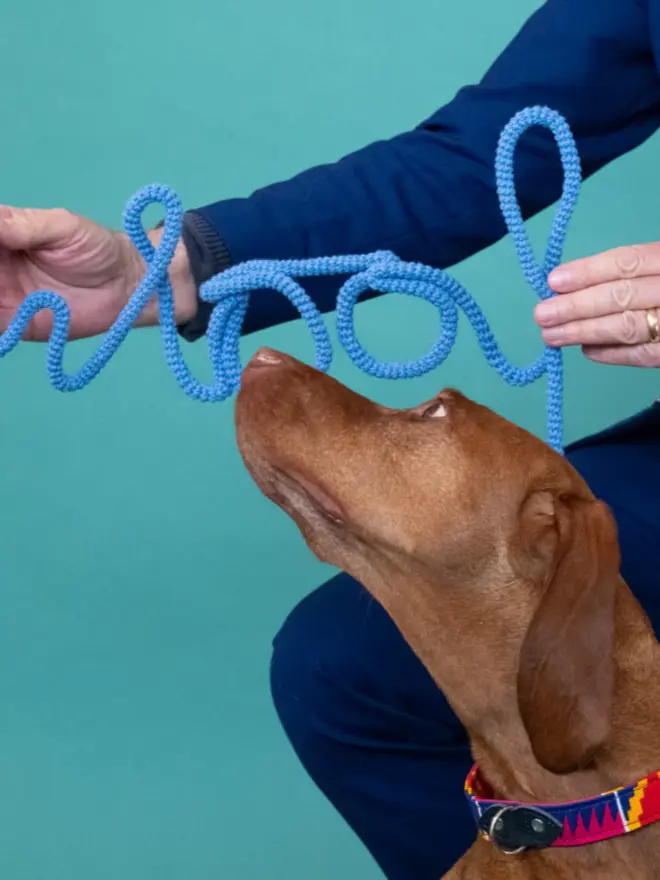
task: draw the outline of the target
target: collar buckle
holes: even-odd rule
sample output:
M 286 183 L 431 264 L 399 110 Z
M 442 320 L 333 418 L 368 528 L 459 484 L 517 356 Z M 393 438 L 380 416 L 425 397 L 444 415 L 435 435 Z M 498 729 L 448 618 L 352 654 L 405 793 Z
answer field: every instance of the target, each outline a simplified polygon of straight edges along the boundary
M 563 825 L 551 815 L 538 807 L 512 804 L 506 805 L 495 804 L 485 811 L 479 821 L 479 829 L 503 855 L 519 855 L 529 849 L 543 849 L 551 846 L 563 833 Z

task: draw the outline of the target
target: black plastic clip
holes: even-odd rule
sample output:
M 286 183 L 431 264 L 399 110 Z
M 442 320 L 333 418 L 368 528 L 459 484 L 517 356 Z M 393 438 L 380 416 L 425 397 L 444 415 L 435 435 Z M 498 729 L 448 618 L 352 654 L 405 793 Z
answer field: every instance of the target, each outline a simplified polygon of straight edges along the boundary
M 480 831 L 488 837 L 496 848 L 506 855 L 516 855 L 530 849 L 543 849 L 551 846 L 563 833 L 563 825 L 558 820 L 538 807 L 496 804 L 488 808 L 481 817 L 478 823 Z

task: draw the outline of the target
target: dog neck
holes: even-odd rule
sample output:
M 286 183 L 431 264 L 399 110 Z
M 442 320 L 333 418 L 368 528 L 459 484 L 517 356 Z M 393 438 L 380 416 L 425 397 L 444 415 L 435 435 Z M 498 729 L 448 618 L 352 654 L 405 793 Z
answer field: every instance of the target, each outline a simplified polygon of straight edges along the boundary
M 520 616 L 514 608 L 502 627 L 502 605 L 469 613 L 459 598 L 446 593 L 441 614 L 429 614 L 431 587 L 411 590 L 389 583 L 383 604 L 435 680 L 467 730 L 474 758 L 497 799 L 544 805 L 583 800 L 631 784 L 660 769 L 660 647 L 639 604 L 622 581 L 616 600 L 613 705 L 611 734 L 588 768 L 561 776 L 544 769 L 536 759 L 518 709 L 517 688 L 517 649 L 524 634 L 517 629 Z M 602 880 L 652 880 L 660 857 L 660 822 L 641 831 L 592 846 L 538 851 L 516 866 L 485 842 L 479 840 L 454 877 L 496 876 L 506 867 L 506 876 L 529 878 L 546 877 L 549 871 L 558 878 L 593 875 Z M 491 625 L 498 618 L 500 626 Z
M 614 681 L 611 736 L 586 769 L 561 776 L 548 771 L 537 762 L 519 712 L 516 682 L 518 654 L 524 633 L 520 612 L 493 595 L 491 603 L 467 609 L 463 598 L 446 591 L 441 610 L 432 600 L 433 584 L 416 583 L 412 590 L 410 580 L 406 585 L 390 582 L 386 590 L 378 589 L 377 594 L 422 662 L 430 672 L 468 732 L 473 755 L 498 798 L 538 803 L 557 803 L 587 798 L 636 781 L 660 768 L 660 646 L 643 611 L 623 581 L 618 592 L 615 613 Z
M 499 715 L 477 730 L 469 731 L 474 756 L 483 775 L 494 788 L 497 797 L 503 800 L 518 800 L 539 805 L 577 801 L 635 783 L 660 768 L 660 648 L 648 621 L 624 584 L 617 598 L 616 616 L 615 673 L 610 736 L 589 767 L 579 772 L 559 776 L 548 772 L 538 764 L 531 751 L 525 730 L 513 706 L 510 718 Z M 514 875 L 522 878 L 596 876 L 601 880 L 648 880 L 655 877 L 660 857 L 660 822 L 636 832 L 594 845 L 565 849 L 550 849 L 532 853 Z M 487 862 L 496 864 L 501 858 L 488 843 Z
M 626 586 L 622 584 L 617 596 L 615 625 L 614 680 L 610 735 L 589 766 L 580 771 L 561 776 L 549 772 L 539 765 L 534 756 L 517 709 L 515 693 L 505 701 L 510 711 L 503 715 L 500 711 L 468 728 L 475 758 L 500 797 L 506 800 L 524 800 L 542 804 L 578 800 L 633 783 L 660 769 L 660 647 L 646 617 Z

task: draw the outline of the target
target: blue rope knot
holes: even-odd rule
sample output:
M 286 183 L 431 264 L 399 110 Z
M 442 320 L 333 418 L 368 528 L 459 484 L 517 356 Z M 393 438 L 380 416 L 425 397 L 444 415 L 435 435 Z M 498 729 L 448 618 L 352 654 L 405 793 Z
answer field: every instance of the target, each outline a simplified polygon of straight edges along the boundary
M 327 372 L 332 362 L 332 346 L 323 318 L 299 280 L 316 276 L 350 276 L 339 289 L 336 310 L 338 339 L 355 365 L 374 378 L 401 379 L 423 376 L 444 362 L 456 342 L 459 309 L 463 310 L 474 330 L 487 363 L 511 386 L 523 387 L 548 374 L 547 440 L 554 449 L 563 452 L 563 362 L 560 350 L 546 347 L 540 357 L 529 366 L 516 367 L 503 356 L 483 312 L 465 288 L 445 271 L 422 264 L 405 262 L 389 251 L 295 260 L 256 260 L 237 265 L 207 281 L 200 290 L 201 299 L 214 305 L 206 334 L 214 379 L 211 385 L 200 383 L 189 371 L 180 348 L 168 271 L 181 231 L 183 211 L 178 197 L 168 187 L 151 185 L 135 193 L 124 211 L 124 228 L 148 266 L 144 277 L 93 355 L 73 376 L 63 373 L 63 356 L 70 323 L 70 309 L 62 297 L 51 291 L 38 291 L 25 298 L 0 341 L 0 358 L 16 347 L 32 317 L 42 309 L 50 309 L 55 319 L 47 347 L 47 366 L 50 383 L 59 391 L 79 391 L 93 380 L 111 359 L 154 294 L 158 296 L 161 337 L 166 361 L 181 389 L 194 399 L 210 402 L 225 400 L 239 389 L 241 372 L 239 340 L 251 293 L 257 290 L 277 290 L 291 301 L 309 327 L 315 343 L 317 369 Z M 499 205 L 525 277 L 540 300 L 553 295 L 547 284 L 548 275 L 560 262 L 568 226 L 581 186 L 580 160 L 569 126 L 559 114 L 545 107 L 530 107 L 515 115 L 501 133 L 494 162 Z M 436 306 L 441 316 L 441 334 L 428 352 L 414 361 L 382 362 L 372 357 L 357 340 L 353 314 L 360 295 L 369 290 L 416 296 Z M 534 257 L 516 195 L 514 180 L 514 155 L 520 137 L 530 127 L 539 125 L 549 128 L 557 143 L 564 172 L 564 181 L 542 265 Z M 157 248 L 152 247 L 142 223 L 143 210 L 157 202 L 165 209 L 163 236 Z

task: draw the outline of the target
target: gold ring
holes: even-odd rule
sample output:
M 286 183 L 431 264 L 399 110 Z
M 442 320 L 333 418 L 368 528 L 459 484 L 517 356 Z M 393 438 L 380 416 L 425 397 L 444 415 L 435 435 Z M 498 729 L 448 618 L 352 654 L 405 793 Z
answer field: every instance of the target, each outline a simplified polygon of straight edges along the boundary
M 646 313 L 646 317 L 649 333 L 649 341 L 652 343 L 660 343 L 660 321 L 656 309 L 649 309 Z

